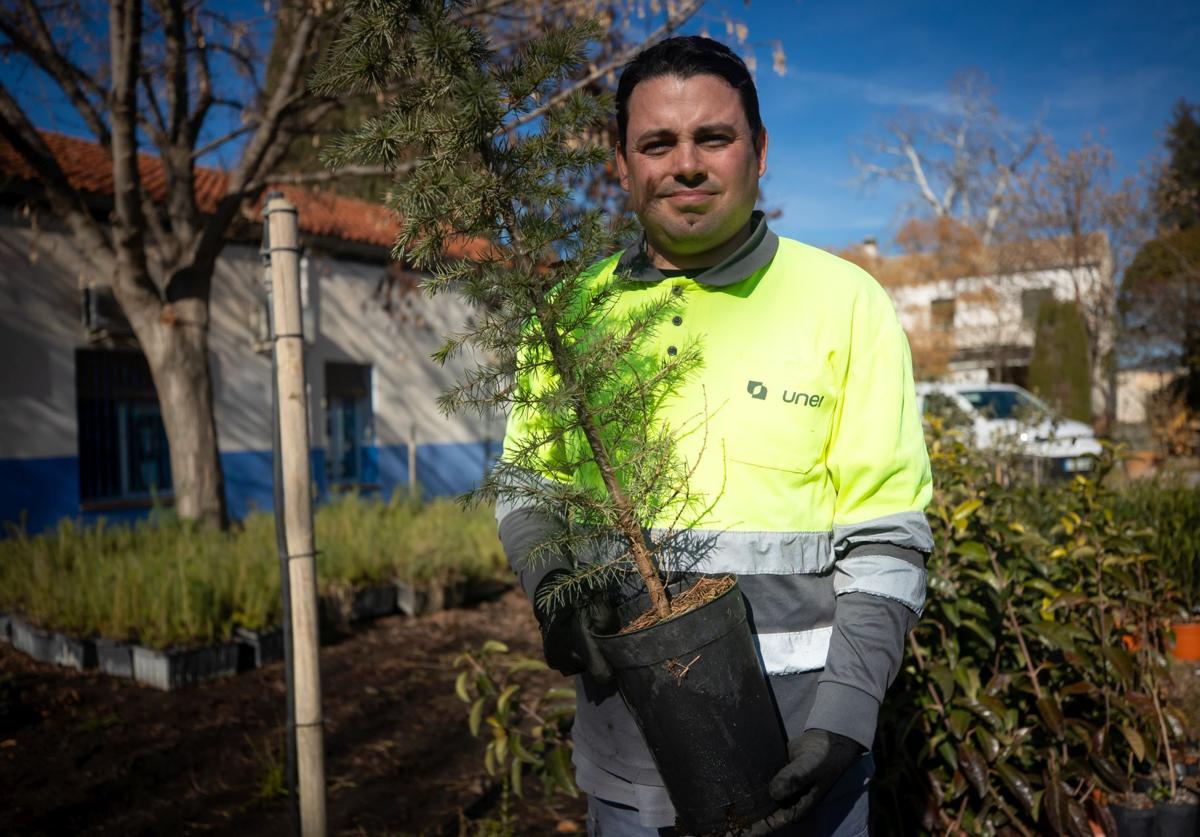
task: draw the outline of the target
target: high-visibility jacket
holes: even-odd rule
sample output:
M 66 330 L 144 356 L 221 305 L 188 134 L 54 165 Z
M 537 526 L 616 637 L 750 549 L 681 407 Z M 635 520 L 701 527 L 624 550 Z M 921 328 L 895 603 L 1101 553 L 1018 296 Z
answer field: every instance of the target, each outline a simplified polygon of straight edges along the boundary
M 736 574 L 746 600 L 761 657 L 789 733 L 796 734 L 817 714 L 821 727 L 853 736 L 870 746 L 880 699 L 891 678 L 843 664 L 838 681 L 820 677 L 830 651 L 839 597 L 861 592 L 921 613 L 927 583 L 922 559 L 933 547 L 923 511 L 931 496 L 930 468 L 915 399 L 907 341 L 887 293 L 863 270 L 822 250 L 773 235 L 756 212 L 754 236 L 732 259 L 695 277 L 665 277 L 654 269 L 638 269 L 636 254 L 619 254 L 596 267 L 596 283 L 607 282 L 620 265 L 634 270 L 620 285 L 611 316 L 617 317 L 667 293 L 679 298 L 674 316 L 657 329 L 649 350 L 667 358 L 698 339 L 702 364 L 663 405 L 657 416 L 673 428 L 703 426 L 677 438 L 677 452 L 693 469 L 688 487 L 709 499 L 708 512 L 688 534 L 705 545 L 686 570 Z M 614 733 L 615 700 L 593 684 L 583 683 L 576 734 L 577 757 L 634 783 L 659 784 L 647 755 Z M 505 455 L 510 454 L 540 418 L 520 409 L 509 416 Z M 518 568 L 529 593 L 546 570 Z M 571 474 L 545 473 L 551 479 L 596 480 L 584 467 Z M 496 510 L 500 523 L 517 508 L 501 503 Z M 904 628 L 882 624 L 865 630 L 903 632 Z M 671 525 L 669 520 L 647 521 L 653 530 Z M 578 452 L 570 451 L 564 461 L 577 461 Z

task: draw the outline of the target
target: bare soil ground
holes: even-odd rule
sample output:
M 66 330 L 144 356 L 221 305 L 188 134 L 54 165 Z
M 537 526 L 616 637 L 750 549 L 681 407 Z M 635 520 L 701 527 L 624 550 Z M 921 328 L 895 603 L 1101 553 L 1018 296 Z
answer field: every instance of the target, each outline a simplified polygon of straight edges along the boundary
M 259 790 L 282 765 L 285 693 L 282 664 L 174 693 L 164 693 L 97 673 L 79 673 L 37 663 L 0 643 L 0 833 L 25 835 L 94 834 L 147 835 L 195 834 L 286 835 L 291 830 L 287 802 L 281 798 L 263 798 Z M 470 821 L 493 815 L 496 801 L 482 768 L 482 744 L 467 732 L 465 707 L 453 694 L 453 656 L 492 637 L 506 642 L 515 653 L 538 654 L 536 627 L 521 593 L 512 590 L 496 601 L 413 619 L 394 616 L 372 623 L 339 643 L 322 647 L 329 833 L 348 835 L 456 835 L 474 832 Z M 516 804 L 519 834 L 582 832 L 584 803 L 567 800 L 552 807 Z

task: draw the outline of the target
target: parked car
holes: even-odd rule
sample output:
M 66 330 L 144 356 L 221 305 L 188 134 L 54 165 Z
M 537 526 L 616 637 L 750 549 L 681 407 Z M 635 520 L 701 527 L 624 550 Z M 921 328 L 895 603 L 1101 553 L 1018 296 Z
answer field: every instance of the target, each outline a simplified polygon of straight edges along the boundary
M 940 416 L 948 427 L 961 429 L 978 448 L 990 448 L 1010 446 L 1028 457 L 1050 463 L 1052 472 L 1064 475 L 1092 471 L 1102 448 L 1089 425 L 1057 415 L 1051 407 L 1021 387 L 1010 384 L 965 384 L 921 383 L 916 386 L 918 405 L 923 415 L 931 414 Z

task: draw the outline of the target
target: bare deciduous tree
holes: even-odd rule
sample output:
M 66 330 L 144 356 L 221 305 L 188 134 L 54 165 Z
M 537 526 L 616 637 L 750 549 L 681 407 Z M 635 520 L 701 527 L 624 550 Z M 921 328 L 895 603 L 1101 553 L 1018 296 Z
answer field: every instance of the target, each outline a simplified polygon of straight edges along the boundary
M 913 201 L 935 217 L 952 219 L 976 231 L 985 246 L 992 242 L 1003 219 L 1006 202 L 1018 184 L 1018 175 L 1042 143 L 1042 133 L 1036 126 L 1022 131 L 1010 127 L 992 103 L 990 90 L 981 74 L 967 73 L 953 80 L 945 113 L 901 114 L 887 122 L 881 134 L 865 139 L 866 153 L 854 160 L 865 182 L 888 180 L 912 185 L 916 191 Z

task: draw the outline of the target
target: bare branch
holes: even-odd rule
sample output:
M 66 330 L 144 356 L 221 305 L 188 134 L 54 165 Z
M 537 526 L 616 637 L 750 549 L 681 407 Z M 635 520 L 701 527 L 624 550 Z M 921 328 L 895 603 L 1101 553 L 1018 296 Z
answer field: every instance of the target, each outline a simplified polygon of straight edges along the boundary
M 227 143 L 256 129 L 258 124 L 252 123 L 242 126 L 194 150 L 191 155 L 193 160 L 197 159 Z
M 111 142 L 109 130 L 95 104 L 85 91 L 89 91 L 100 100 L 104 102 L 104 94 L 88 74 L 68 60 L 54 42 L 41 11 L 33 0 L 21 0 L 21 15 L 16 18 L 7 9 L 0 14 L 0 30 L 6 34 L 17 49 L 24 53 L 59 85 L 102 146 L 107 148 Z M 26 22 L 32 29 L 25 29 Z
M 189 18 L 192 38 L 195 45 L 198 82 L 198 93 L 196 105 L 188 120 L 188 128 L 189 144 L 194 145 L 198 137 L 208 112 L 216 101 L 213 90 L 212 80 L 205 37 L 197 16 L 194 12 Z M 222 100 L 222 104 L 229 104 L 228 100 Z
M 644 48 L 647 43 L 652 43 L 665 37 L 682 25 L 698 11 L 702 0 L 687 0 L 674 16 L 669 17 L 661 26 L 647 37 L 646 41 L 632 45 L 618 54 L 611 60 L 571 84 L 551 97 L 542 105 L 522 115 L 501 129 L 498 134 L 512 136 L 520 127 L 533 121 L 548 111 L 560 104 L 576 91 L 623 65 Z

